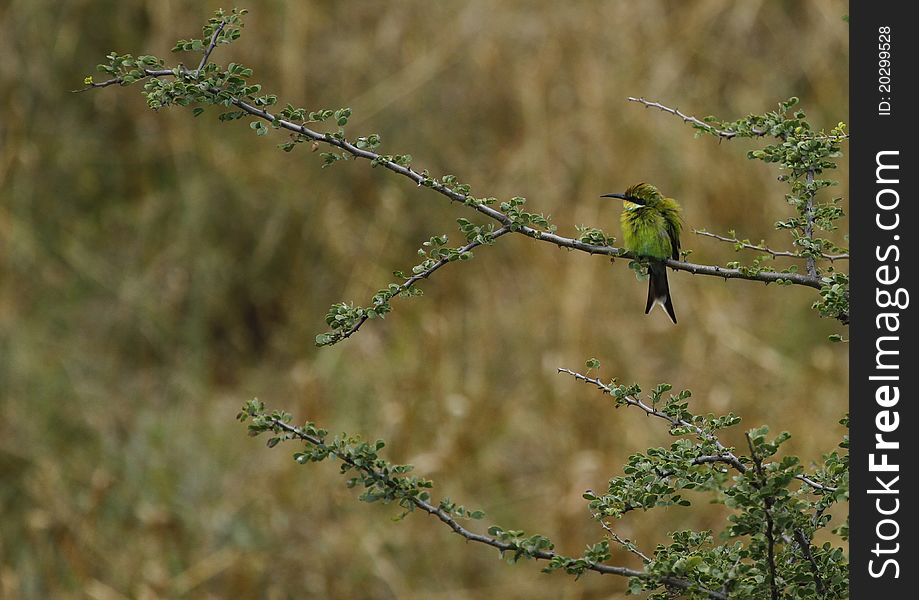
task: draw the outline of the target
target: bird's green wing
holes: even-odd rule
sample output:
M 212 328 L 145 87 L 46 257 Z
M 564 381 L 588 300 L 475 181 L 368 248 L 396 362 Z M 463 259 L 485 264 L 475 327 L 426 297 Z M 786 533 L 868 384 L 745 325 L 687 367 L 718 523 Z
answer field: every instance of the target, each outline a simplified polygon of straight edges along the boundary
M 670 239 L 672 252 L 671 253 L 671 258 L 675 260 L 680 260 L 680 230 L 681 228 L 678 215 L 675 219 L 668 220 L 667 225 L 667 233 Z

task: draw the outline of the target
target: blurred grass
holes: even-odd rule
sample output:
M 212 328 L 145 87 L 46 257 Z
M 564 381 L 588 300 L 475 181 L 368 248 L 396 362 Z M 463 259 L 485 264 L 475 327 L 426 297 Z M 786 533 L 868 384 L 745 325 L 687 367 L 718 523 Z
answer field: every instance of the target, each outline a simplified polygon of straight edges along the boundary
M 841 437 L 836 421 L 846 409 L 846 347 L 824 341 L 838 327 L 811 312 L 812 291 L 671 274 L 680 326 L 672 327 L 661 313 L 643 317 L 645 287 L 621 264 L 511 238 L 477 252 L 472 263 L 448 266 L 423 286 L 426 292 L 339 346 L 318 350 L 311 344 L 329 305 L 342 299 L 364 303 L 434 233 L 455 233 L 454 219 L 469 213 L 368 164 L 346 163 L 324 171 L 309 152 L 283 153 L 244 126 L 219 126 L 212 113 L 194 120 L 187 111 L 148 112 L 136 88 L 69 94 L 109 50 L 167 55 L 175 39 L 194 35 L 217 2 L 12 1 L 0 4 L 0 353 L 0 598 L 312 597 L 351 598 L 617 598 L 626 581 L 596 576 L 539 575 L 537 565 L 502 566 L 492 551 L 466 544 L 422 515 L 394 525 L 395 508 L 360 505 L 331 466 L 296 467 L 286 450 L 268 451 L 232 419 L 251 395 L 329 427 L 389 441 L 388 458 L 411 463 L 436 482 L 436 492 L 487 511 L 489 521 L 548 535 L 571 555 L 602 536 L 579 495 L 587 488 L 602 489 L 630 453 L 669 442 L 663 428 L 554 373 L 596 356 L 606 377 L 692 388 L 697 411 L 738 412 L 748 427 L 764 423 L 794 432 L 788 449 L 814 461 Z M 380 132 L 387 152 L 409 152 L 433 174 L 455 173 L 479 195 L 527 195 L 534 209 L 551 213 L 563 232 L 585 223 L 618 235 L 617 208 L 596 197 L 646 179 L 683 203 L 687 225 L 788 246 L 771 224 L 788 213 L 774 170 L 743 158 L 752 144 L 701 139 L 672 117 L 624 101 L 642 94 L 699 116 L 742 117 L 796 94 L 818 128 L 848 119 L 846 1 L 420 2 L 383 3 L 346 2 L 254 4 L 242 39 L 214 60 L 245 62 L 280 100 L 313 108 L 353 106 L 352 135 Z M 674 528 L 721 528 L 720 511 L 705 506 L 629 516 L 616 529 L 648 550 Z M 730 247 L 687 233 L 685 244 L 700 263 L 734 260 Z M 844 183 L 832 193 L 847 197 L 847 168 L 831 175 Z

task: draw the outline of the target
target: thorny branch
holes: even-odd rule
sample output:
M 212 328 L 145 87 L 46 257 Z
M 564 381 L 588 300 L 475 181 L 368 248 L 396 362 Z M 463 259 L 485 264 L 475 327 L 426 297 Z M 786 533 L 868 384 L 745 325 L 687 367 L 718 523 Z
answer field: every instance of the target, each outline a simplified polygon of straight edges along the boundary
M 690 589 L 704 593 L 713 600 L 728 600 L 728 594 L 721 592 L 702 588 L 692 581 L 678 577 L 666 576 L 662 577 L 630 568 L 595 563 L 591 563 L 587 568 L 598 573 L 655 580 L 667 586 L 685 590 Z M 452 516 L 443 509 L 417 497 L 407 497 L 415 507 L 435 517 L 445 524 L 454 532 L 467 540 L 488 545 L 502 552 L 513 552 L 516 548 L 511 544 L 489 536 L 476 533 L 465 528 Z M 359 464 L 350 457 L 342 454 L 326 446 L 323 441 L 279 419 L 273 417 L 269 419 L 276 428 L 312 445 L 328 449 L 330 453 L 349 466 L 371 477 L 376 481 L 391 487 L 395 486 L 390 476 L 378 471 L 366 464 Z M 538 560 L 550 561 L 558 555 L 551 551 L 539 550 L 531 555 Z
M 347 140 L 313 130 L 303 125 L 286 120 L 238 98 L 232 98 L 231 103 L 250 115 L 264 120 L 313 141 L 334 146 L 357 158 L 365 159 L 410 179 L 420 186 L 427 186 L 452 201 L 466 204 L 478 212 L 496 221 L 515 232 L 539 241 L 550 243 L 559 247 L 594 254 L 632 259 L 636 257 L 622 248 L 594 245 L 527 226 L 514 223 L 510 216 L 484 203 L 476 202 L 464 195 L 412 169 L 387 159 L 376 152 L 359 148 Z M 810 287 L 819 290 L 823 284 L 818 275 L 787 272 L 752 272 L 713 265 L 703 265 L 668 258 L 665 263 L 674 270 L 729 279 L 741 279 L 766 283 L 783 282 Z M 174 70 L 162 69 L 143 69 L 144 77 L 195 77 L 188 70 L 180 68 Z M 85 89 L 101 88 L 123 83 L 119 77 L 105 81 L 89 83 Z M 214 86 L 202 90 L 215 95 L 223 91 Z M 703 126 L 708 126 L 695 118 L 682 116 Z M 648 105 L 659 106 L 655 103 L 642 102 Z M 674 114 L 683 115 L 671 109 Z

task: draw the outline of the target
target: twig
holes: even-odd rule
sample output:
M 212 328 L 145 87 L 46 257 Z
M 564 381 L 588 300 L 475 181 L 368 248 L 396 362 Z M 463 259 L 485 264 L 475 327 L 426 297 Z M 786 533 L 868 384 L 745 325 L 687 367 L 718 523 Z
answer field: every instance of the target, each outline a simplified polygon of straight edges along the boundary
M 837 488 L 831 486 L 827 486 L 819 483 L 805 475 L 798 475 L 794 477 L 815 489 L 822 491 L 829 492 L 836 492 Z
M 734 457 L 728 454 L 729 455 L 707 455 L 694 458 L 691 462 L 692 465 L 716 463 L 724 463 L 736 467 L 733 462 Z M 669 476 L 670 473 L 666 474 Z
M 158 70 L 150 69 L 143 69 L 143 78 L 152 77 L 157 77 L 176 76 L 177 74 L 184 75 L 189 71 L 180 64 L 175 70 L 163 69 Z M 77 90 L 72 90 L 73 93 L 81 93 L 92 89 L 103 88 L 115 85 L 120 85 L 124 82 L 122 77 L 117 77 L 101 82 L 89 82 L 84 88 Z
M 629 540 L 621 538 L 611 527 L 608 522 L 598 515 L 594 513 L 594 517 L 599 522 L 601 526 L 615 542 L 631 553 L 632 553 L 639 557 L 647 564 L 652 562 L 652 559 L 650 558 L 642 552 Z
M 776 579 L 775 550 L 774 525 L 771 512 L 773 501 L 771 496 L 767 495 L 763 497 L 764 507 L 764 511 L 766 522 L 767 555 L 770 579 L 770 586 L 771 600 L 779 600 L 779 592 Z M 748 432 L 745 434 L 750 450 L 756 473 L 760 481 L 758 485 L 754 484 L 757 488 L 762 489 L 766 483 L 766 479 L 762 467 L 762 460 L 756 454 L 752 440 Z
M 431 266 L 407 279 L 400 285 L 398 290 L 394 296 L 407 290 L 420 280 L 428 277 L 434 272 L 451 261 L 447 257 L 443 257 Z M 365 314 L 349 329 L 341 334 L 340 339 L 345 339 L 350 337 L 359 330 L 369 317 Z M 488 235 L 489 242 L 510 232 L 510 228 L 506 226 L 496 230 Z M 460 254 L 468 252 L 484 243 L 480 241 L 473 241 L 458 250 Z
M 205 67 L 211 54 L 217 45 L 219 35 L 227 24 L 227 21 L 221 21 L 212 34 L 208 47 L 204 50 L 203 56 L 196 71 L 197 74 Z
M 687 115 L 677 109 L 669 107 L 657 102 L 647 100 L 642 97 L 627 97 L 628 101 L 640 103 L 647 108 L 655 108 L 681 118 L 683 121 L 704 129 L 724 139 L 732 139 L 738 135 L 736 131 L 722 130 L 693 116 Z M 829 140 L 840 141 L 850 139 L 850 134 L 833 135 L 829 135 L 821 133 L 813 136 L 815 138 L 820 138 Z M 760 137 L 766 135 L 769 131 L 753 128 L 751 130 L 753 134 Z M 807 136 L 799 136 L 803 138 Z
M 811 520 L 812 526 L 816 528 L 817 527 L 822 516 L 828 507 L 829 506 L 825 505 L 816 510 Z
M 735 580 L 728 577 L 732 572 L 736 571 L 737 567 L 742 563 L 742 557 L 738 557 L 734 564 L 731 568 L 726 575 L 726 579 L 722 587 L 722 592 L 726 595 L 730 594 L 730 589 L 735 582 Z
M 810 543 L 801 529 L 795 529 L 795 539 L 802 553 L 809 563 L 814 576 L 815 584 L 818 594 L 825 597 L 827 593 L 825 586 L 819 572 L 819 568 L 813 555 L 810 548 Z
M 806 174 L 807 189 L 808 189 L 804 213 L 806 223 L 804 229 L 805 238 L 810 242 L 813 242 L 814 230 L 814 208 L 813 204 L 815 192 L 812 187 L 814 182 L 815 173 L 811 168 Z M 805 263 L 808 274 L 813 277 L 817 277 L 816 263 L 813 256 L 808 256 Z
M 677 109 L 668 107 L 660 103 L 647 100 L 642 97 L 637 98 L 633 97 L 628 97 L 628 101 L 642 104 L 647 108 L 655 108 L 681 118 L 684 122 L 691 123 L 696 126 L 704 129 L 724 139 L 732 139 L 739 134 L 733 131 L 721 130 L 695 117 L 683 113 Z M 764 130 L 758 130 L 754 129 L 753 133 L 758 136 L 762 136 L 768 133 Z
M 595 563 L 591 563 L 586 568 L 598 573 L 640 578 L 657 581 L 667 586 L 683 589 L 691 589 L 705 593 L 712 600 L 728 600 L 728 596 L 723 593 L 698 586 L 695 582 L 683 578 L 668 576 L 660 576 L 629 568 Z M 489 536 L 475 533 L 465 528 L 443 509 L 415 496 L 409 496 L 405 498 L 419 509 L 435 517 L 445 524 L 454 532 L 467 540 L 487 545 L 504 552 L 517 550 L 514 545 Z M 328 449 L 330 453 L 352 468 L 360 471 L 371 477 L 376 481 L 390 487 L 396 487 L 390 475 L 381 472 L 366 464 L 359 464 L 351 458 L 325 445 L 323 441 L 281 420 L 272 417 L 270 419 L 274 426 L 312 445 Z M 532 554 L 533 559 L 550 561 L 559 555 L 552 551 L 538 550 Z
M 409 168 L 386 159 L 374 152 L 357 147 L 348 141 L 315 131 L 303 125 L 282 119 L 275 115 L 238 98 L 232 98 L 231 103 L 248 114 L 272 123 L 278 127 L 298 134 L 307 139 L 337 147 L 357 158 L 365 159 L 410 179 L 418 185 L 426 185 L 452 201 L 466 203 L 466 196 Z M 623 249 L 610 246 L 597 246 L 523 225 L 515 224 L 508 215 L 485 204 L 469 202 L 473 209 L 509 227 L 515 232 L 539 241 L 550 243 L 560 247 L 594 254 L 632 259 L 636 257 Z M 739 269 L 731 269 L 713 265 L 704 265 L 669 259 L 664 262 L 674 270 L 726 279 L 740 279 L 769 283 L 782 281 L 819 290 L 823 285 L 819 277 L 795 273 L 769 272 L 750 272 Z M 146 77 L 176 76 L 177 72 L 171 70 L 143 70 Z M 121 83 L 120 77 L 103 82 L 89 84 L 86 89 L 99 88 Z M 221 92 L 220 88 L 212 87 L 204 91 L 215 95 Z M 179 70 L 178 75 L 182 75 L 188 72 Z
M 746 249 L 766 253 L 776 257 L 803 258 L 808 258 L 797 252 L 774 250 L 762 245 L 754 245 L 736 238 L 726 237 L 703 230 L 692 230 L 695 234 L 712 238 L 724 242 L 732 243 Z M 832 261 L 849 259 L 849 253 L 833 255 L 834 254 L 821 253 L 822 258 Z

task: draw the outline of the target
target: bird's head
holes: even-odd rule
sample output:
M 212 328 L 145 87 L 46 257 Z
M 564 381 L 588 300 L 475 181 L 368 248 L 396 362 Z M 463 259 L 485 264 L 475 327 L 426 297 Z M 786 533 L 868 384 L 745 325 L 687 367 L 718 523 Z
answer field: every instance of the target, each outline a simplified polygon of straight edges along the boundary
M 643 206 L 654 207 L 660 205 L 663 201 L 663 197 L 656 187 L 648 183 L 641 182 L 630 187 L 622 194 L 614 193 L 601 196 L 606 197 L 616 198 L 624 200 L 624 207 L 628 210 L 634 210 Z

